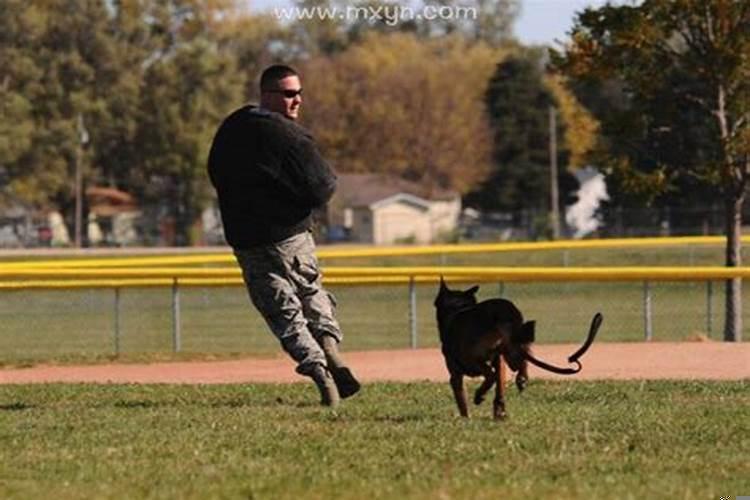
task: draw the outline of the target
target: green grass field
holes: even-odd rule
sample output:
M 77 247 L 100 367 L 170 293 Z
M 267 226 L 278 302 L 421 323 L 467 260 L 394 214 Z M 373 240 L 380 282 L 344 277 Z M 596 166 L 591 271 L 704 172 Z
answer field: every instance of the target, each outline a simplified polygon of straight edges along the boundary
M 115 351 L 114 291 L 105 289 L 77 291 L 30 291 L 2 292 L 0 303 L 0 364 L 20 364 L 51 360 L 63 362 L 108 359 Z M 599 310 L 606 318 L 598 341 L 641 341 L 644 337 L 643 282 L 629 283 L 511 283 L 482 285 L 480 299 L 501 295 L 515 301 L 527 318 L 537 320 L 537 342 L 579 342 L 584 336 L 591 316 Z M 244 288 L 182 289 L 181 294 L 181 322 L 182 356 L 214 356 L 265 355 L 278 353 L 278 345 L 259 316 L 250 305 Z M 323 265 L 490 265 L 494 266 L 579 265 L 721 265 L 721 247 L 694 246 L 636 250 L 622 249 L 498 253 L 490 254 L 327 260 Z M 345 347 L 350 350 L 404 348 L 410 345 L 408 294 L 406 286 L 331 287 L 339 300 L 339 317 L 346 336 Z M 720 339 L 723 322 L 723 288 L 719 282 L 714 283 L 709 317 L 707 283 L 655 283 L 651 284 L 654 340 L 684 340 L 705 334 Z M 159 289 L 126 289 L 121 291 L 120 358 L 145 360 L 172 355 L 171 288 Z M 423 285 L 418 287 L 417 314 L 417 342 L 422 347 L 437 346 L 437 337 L 432 303 L 437 286 Z M 744 292 L 746 323 L 750 321 L 750 289 Z
M 0 498 L 150 498 L 463 498 L 467 499 L 594 498 L 640 499 L 647 498 L 712 499 L 750 494 L 750 397 L 748 382 L 534 382 L 522 396 L 512 390 L 508 399 L 509 419 L 501 424 L 491 420 L 489 403 L 473 410 L 472 420 L 458 419 L 447 383 L 371 384 L 335 412 L 318 406 L 314 388 L 307 384 L 202 386 L 139 385 L 70 385 L 0 386 Z

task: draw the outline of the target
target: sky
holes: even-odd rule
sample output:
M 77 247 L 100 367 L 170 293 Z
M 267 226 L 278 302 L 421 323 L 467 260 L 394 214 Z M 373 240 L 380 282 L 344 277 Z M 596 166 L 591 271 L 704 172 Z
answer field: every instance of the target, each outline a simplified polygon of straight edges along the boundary
M 575 13 L 590 5 L 598 6 L 604 4 L 606 0 L 521 0 L 521 12 L 514 26 L 514 31 L 516 35 L 523 44 L 542 44 L 555 45 L 555 40 L 564 40 L 571 27 Z M 293 5 L 292 0 L 250 0 L 251 9 L 268 10 L 278 7 L 289 7 Z
M 521 0 L 521 13 L 514 26 L 514 32 L 521 42 L 528 45 L 533 44 L 543 44 L 554 45 L 555 40 L 565 40 L 567 32 L 571 29 L 575 13 L 582 10 L 588 6 L 599 6 L 605 4 L 604 0 Z

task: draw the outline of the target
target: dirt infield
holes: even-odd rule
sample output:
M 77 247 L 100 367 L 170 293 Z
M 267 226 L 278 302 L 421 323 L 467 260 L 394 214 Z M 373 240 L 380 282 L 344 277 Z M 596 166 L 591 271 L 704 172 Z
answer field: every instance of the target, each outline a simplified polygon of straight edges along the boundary
M 726 380 L 750 379 L 750 343 L 694 342 L 677 343 L 656 342 L 652 343 L 596 343 L 583 358 L 584 370 L 573 378 L 580 380 L 624 379 L 681 379 Z M 68 382 L 113 383 L 175 383 L 198 384 L 263 382 L 285 383 L 303 381 L 302 377 L 294 373 L 291 360 L 280 356 L 274 359 L 247 359 L 223 361 L 175 362 L 144 364 L 116 364 L 77 366 L 37 366 L 28 368 L 0 370 L 0 384 Z M 381 381 L 445 381 L 448 375 L 438 348 L 412 350 L 351 352 L 345 355 L 355 372 L 364 382 Z M 578 345 L 538 345 L 534 351 L 542 359 L 565 366 L 567 356 L 576 350 Z M 535 367 L 530 367 L 530 377 L 545 379 L 561 379 L 566 377 L 543 372 Z

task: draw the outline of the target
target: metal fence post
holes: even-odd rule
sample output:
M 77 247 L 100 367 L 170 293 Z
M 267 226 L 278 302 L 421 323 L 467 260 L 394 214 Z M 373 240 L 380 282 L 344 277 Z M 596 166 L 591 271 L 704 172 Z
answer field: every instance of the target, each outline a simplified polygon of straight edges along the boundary
M 173 279 L 172 296 L 172 311 L 173 327 L 172 334 L 173 352 L 178 353 L 181 349 L 180 326 L 180 297 L 177 277 Z
M 412 275 L 409 282 L 409 311 L 410 333 L 410 345 L 412 349 L 417 349 L 417 316 L 416 287 L 414 278 Z
M 119 287 L 115 287 L 114 290 L 114 349 L 115 355 L 120 355 L 120 333 L 121 299 L 120 294 L 121 290 Z
M 706 294 L 706 312 L 706 328 L 707 336 L 710 337 L 712 333 L 712 319 L 713 313 L 712 309 L 713 291 L 713 281 L 707 281 Z
M 652 330 L 652 317 L 651 294 L 650 284 L 648 281 L 644 281 L 644 293 L 643 297 L 644 305 L 644 317 L 645 339 L 647 341 L 651 341 L 653 333 Z

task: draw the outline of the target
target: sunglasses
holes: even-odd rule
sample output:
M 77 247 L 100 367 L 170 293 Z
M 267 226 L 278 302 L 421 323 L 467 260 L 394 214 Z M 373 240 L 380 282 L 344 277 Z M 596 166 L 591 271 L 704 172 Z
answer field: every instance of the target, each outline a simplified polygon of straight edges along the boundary
M 301 96 L 303 92 L 302 88 L 295 90 L 290 89 L 286 90 L 266 90 L 266 92 L 282 94 L 285 98 L 291 99 L 294 98 L 299 95 Z

